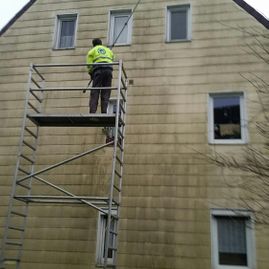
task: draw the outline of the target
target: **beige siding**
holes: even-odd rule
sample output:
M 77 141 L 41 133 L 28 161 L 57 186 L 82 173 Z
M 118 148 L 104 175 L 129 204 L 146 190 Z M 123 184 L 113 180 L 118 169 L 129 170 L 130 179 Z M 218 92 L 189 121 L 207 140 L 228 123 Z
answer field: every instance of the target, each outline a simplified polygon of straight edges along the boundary
M 118 268 L 203 269 L 211 269 L 210 208 L 238 208 L 240 189 L 228 187 L 227 180 L 241 181 L 246 176 L 242 173 L 219 169 L 196 152 L 207 153 L 214 149 L 230 154 L 240 153 L 244 146 L 213 146 L 208 144 L 207 127 L 208 93 L 216 92 L 245 91 L 249 119 L 257 116 L 261 109 L 254 89 L 239 73 L 256 73 L 263 77 L 268 77 L 268 66 L 250 53 L 247 44 L 253 44 L 254 39 L 236 28 L 241 27 L 256 32 L 265 32 L 262 26 L 230 0 L 170 0 L 142 0 L 134 16 L 132 46 L 114 47 L 114 53 L 123 60 L 129 77 L 135 81 L 129 92 L 123 194 L 119 244 Z M 71 1 L 37 0 L 35 4 L 12 25 L 0 39 L 0 126 L 0 237 L 2 237 L 8 201 L 15 167 L 30 63 L 84 63 L 92 37 L 101 37 L 106 44 L 109 9 L 134 8 L 135 0 L 83 0 Z M 73 206 L 33 205 L 30 209 L 22 265 L 22 269 L 76 269 L 95 268 L 95 251 L 97 212 L 87 207 Z M 103 195 L 106 191 L 110 168 L 110 148 L 93 156 L 84 158 L 55 171 L 51 176 L 55 183 L 79 195 Z M 103 142 L 104 138 L 101 130 L 93 129 L 43 128 L 41 132 L 38 150 L 37 169 L 50 165 L 89 148 L 94 144 Z M 190 3 L 192 11 L 192 40 L 188 42 L 165 43 L 165 6 Z M 76 46 L 75 50 L 53 50 L 54 31 L 56 15 L 75 11 L 79 14 Z M 49 103 L 56 113 L 59 108 L 74 112 L 88 113 L 88 99 L 87 95 L 78 94 L 71 100 L 67 98 L 62 100 L 50 99 Z M 258 227 L 256 233 L 257 269 L 268 269 L 268 227 Z M 81 71 L 74 74 L 68 85 L 83 84 L 88 78 L 86 72 Z M 254 122 L 250 122 L 249 128 L 250 144 L 263 144 L 256 131 Z M 34 193 L 56 193 L 38 183 L 34 187 Z M 66 81 L 70 74 L 55 74 L 54 79 Z

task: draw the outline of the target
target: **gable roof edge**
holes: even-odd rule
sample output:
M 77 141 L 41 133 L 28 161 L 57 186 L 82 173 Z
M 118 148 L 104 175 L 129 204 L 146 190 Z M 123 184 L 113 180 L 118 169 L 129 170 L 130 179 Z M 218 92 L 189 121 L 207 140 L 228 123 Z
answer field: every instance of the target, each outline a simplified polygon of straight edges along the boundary
M 269 29 L 269 20 L 268 20 L 260 13 L 247 3 L 243 0 L 232 0 L 251 15 L 264 26 L 268 29 Z M 0 36 L 1 36 L 15 23 L 17 19 L 27 11 L 37 0 L 31 0 L 17 13 L 16 13 L 14 17 L 2 28 L 0 32 Z
M 22 7 L 22 9 L 20 9 L 10 21 L 2 28 L 0 32 L 0 36 L 2 36 L 11 26 L 12 25 L 17 21 L 17 19 L 23 15 L 37 0 L 30 0 L 27 4 Z
M 259 22 L 265 27 L 268 29 L 269 29 L 269 20 L 267 19 L 260 13 L 256 10 L 250 5 L 243 0 L 232 0 L 247 12 L 251 15 Z

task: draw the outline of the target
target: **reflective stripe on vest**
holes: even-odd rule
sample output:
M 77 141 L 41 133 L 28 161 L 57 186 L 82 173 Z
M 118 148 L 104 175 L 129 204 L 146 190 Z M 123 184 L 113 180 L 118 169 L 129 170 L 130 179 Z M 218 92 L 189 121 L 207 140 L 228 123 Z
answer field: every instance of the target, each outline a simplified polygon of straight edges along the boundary
M 114 60 L 109 57 L 104 56 L 100 56 L 95 59 L 94 60 L 94 64 L 97 60 L 102 59 L 107 59 L 111 62 Z

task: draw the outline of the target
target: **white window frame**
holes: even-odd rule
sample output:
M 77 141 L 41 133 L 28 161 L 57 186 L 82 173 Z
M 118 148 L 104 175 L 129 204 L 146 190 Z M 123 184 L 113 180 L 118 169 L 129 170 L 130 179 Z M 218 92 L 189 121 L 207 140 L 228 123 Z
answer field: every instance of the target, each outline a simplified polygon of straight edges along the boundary
M 114 112 L 114 108 L 116 108 L 117 104 L 117 98 L 110 98 L 109 100 L 107 113 L 110 114 L 114 114 L 117 112 Z
M 54 49 L 58 50 L 73 49 L 75 48 L 76 44 L 77 31 L 78 23 L 78 13 L 66 13 L 64 14 L 57 14 L 56 17 L 55 29 L 54 42 Z M 73 46 L 67 47 L 60 47 L 60 38 L 62 23 L 63 20 L 66 20 L 75 21 L 74 38 Z
M 98 219 L 97 228 L 97 232 L 96 251 L 96 265 L 98 266 L 102 266 L 104 263 L 104 257 L 103 252 L 104 254 L 105 240 L 106 227 L 105 222 L 105 216 L 107 216 L 108 215 L 102 212 L 99 212 Z M 113 265 L 115 256 L 113 254 L 113 257 L 107 259 L 107 264 L 109 265 Z M 112 210 L 111 213 L 111 214 L 115 215 L 116 214 L 116 210 Z M 114 252 L 115 251 L 111 252 L 114 253 Z
M 118 46 L 131 45 L 132 35 L 133 17 L 131 9 L 123 9 L 121 10 L 110 10 L 109 15 L 109 25 L 108 30 L 109 28 L 108 37 L 108 44 L 111 45 L 115 42 L 113 40 L 115 25 L 115 17 L 124 16 L 131 16 L 131 17 L 128 22 L 127 27 L 127 41 L 124 43 L 118 43 L 118 42 L 113 45 Z
M 212 269 L 255 269 L 256 267 L 255 234 L 253 217 L 251 212 L 247 210 L 241 209 L 211 209 L 211 218 L 210 222 L 211 226 L 211 251 Z M 219 265 L 219 260 L 218 241 L 217 220 L 216 216 L 239 217 L 246 217 L 246 238 L 247 256 L 247 260 L 248 266 Z
M 166 9 L 166 42 L 172 43 L 174 42 L 191 41 L 192 35 L 191 36 L 192 30 L 191 5 L 189 4 L 180 4 L 182 5 L 177 5 L 167 6 Z M 187 37 L 183 39 L 171 39 L 171 11 L 176 11 L 178 10 L 187 10 L 187 24 L 186 22 L 187 30 Z
M 248 142 L 247 123 L 247 118 L 245 100 L 245 96 L 244 92 L 224 92 L 220 93 L 209 93 L 208 100 L 208 140 L 210 144 L 245 144 Z M 215 139 L 214 136 L 214 97 L 231 97 L 234 96 L 239 97 L 240 103 L 240 119 L 241 135 L 241 139 Z

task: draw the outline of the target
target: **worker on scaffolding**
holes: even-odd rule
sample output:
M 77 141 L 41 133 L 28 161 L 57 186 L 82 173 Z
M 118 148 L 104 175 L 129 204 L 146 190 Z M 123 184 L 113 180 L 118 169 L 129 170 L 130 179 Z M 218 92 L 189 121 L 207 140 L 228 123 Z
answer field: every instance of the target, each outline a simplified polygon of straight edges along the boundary
M 107 109 L 111 93 L 111 89 L 98 89 L 98 87 L 111 87 L 112 81 L 112 77 L 113 67 L 108 63 L 112 63 L 114 59 L 114 55 L 112 51 L 107 47 L 102 45 L 101 39 L 95 37 L 92 41 L 93 48 L 89 50 L 87 56 L 88 72 L 91 77 L 91 80 L 89 84 L 93 81 L 93 89 L 91 89 L 89 104 L 89 113 L 96 113 L 98 105 L 99 96 L 101 95 L 101 113 L 107 113 Z M 106 144 L 114 140 L 113 129 L 109 127 L 105 127 L 104 131 L 106 135 Z M 95 66 L 94 63 L 99 63 Z M 103 62 L 106 65 L 102 65 Z
M 87 56 L 88 72 L 93 82 L 93 88 L 97 88 L 91 90 L 90 96 L 89 107 L 89 113 L 96 113 L 99 97 L 101 94 L 101 113 L 107 113 L 107 109 L 109 100 L 111 93 L 111 89 L 103 89 L 101 90 L 97 87 L 111 87 L 112 79 L 112 75 L 113 69 L 112 65 L 108 65 L 108 63 L 112 63 L 114 59 L 113 52 L 107 47 L 102 45 L 101 39 L 96 38 L 92 40 L 93 48 L 88 52 Z M 100 64 L 102 63 L 107 63 L 104 65 Z M 94 63 L 99 63 L 95 66 Z

